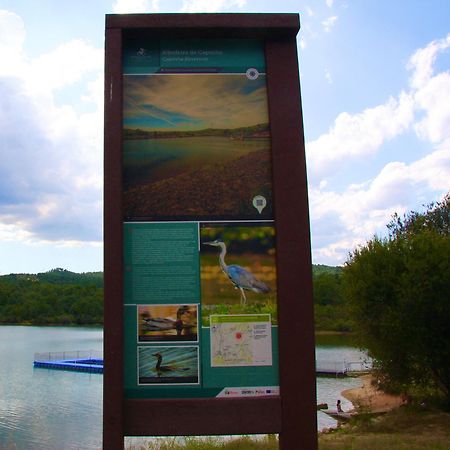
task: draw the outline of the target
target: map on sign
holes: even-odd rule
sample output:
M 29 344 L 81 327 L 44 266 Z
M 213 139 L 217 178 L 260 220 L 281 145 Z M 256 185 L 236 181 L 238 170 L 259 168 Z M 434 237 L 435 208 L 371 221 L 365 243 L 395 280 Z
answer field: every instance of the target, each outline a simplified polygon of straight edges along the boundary
M 217 367 L 250 366 L 268 366 L 272 365 L 271 314 L 251 314 L 249 315 L 210 315 L 211 344 L 211 367 Z

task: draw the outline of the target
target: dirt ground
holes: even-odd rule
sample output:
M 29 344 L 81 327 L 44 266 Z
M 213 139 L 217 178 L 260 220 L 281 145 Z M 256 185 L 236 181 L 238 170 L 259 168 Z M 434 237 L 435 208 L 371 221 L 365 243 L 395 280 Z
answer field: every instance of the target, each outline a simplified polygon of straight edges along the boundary
M 361 387 L 346 390 L 341 393 L 347 399 L 352 402 L 356 410 L 367 410 L 370 412 L 377 413 L 390 411 L 402 405 L 404 401 L 400 396 L 396 396 L 384 393 L 383 391 L 377 389 L 376 383 L 371 375 L 365 375 L 360 378 L 363 384 Z

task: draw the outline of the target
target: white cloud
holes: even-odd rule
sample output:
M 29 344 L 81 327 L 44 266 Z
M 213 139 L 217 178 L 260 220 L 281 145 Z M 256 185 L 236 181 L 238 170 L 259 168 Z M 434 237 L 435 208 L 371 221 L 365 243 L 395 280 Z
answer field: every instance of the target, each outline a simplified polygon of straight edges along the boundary
M 440 142 L 450 135 L 450 72 L 439 74 L 431 79 L 420 89 L 415 93 L 415 101 L 418 109 L 422 110 L 426 115 L 417 123 L 415 128 L 419 136 L 434 143 Z
M 385 104 L 372 108 L 367 109 L 361 113 L 353 115 L 346 112 L 339 114 L 329 132 L 321 136 L 317 140 L 307 143 L 308 170 L 312 176 L 310 180 L 313 184 L 320 182 L 320 178 L 332 172 L 336 172 L 343 165 L 350 162 L 349 158 L 361 158 L 376 152 L 385 141 L 394 137 L 408 129 L 413 119 L 413 100 L 411 96 L 405 93 L 401 93 L 398 99 L 390 98 Z
M 439 53 L 449 48 L 450 46 L 450 33 L 447 37 L 442 39 L 433 41 L 424 48 L 417 50 L 411 57 L 408 64 L 408 68 L 413 71 L 413 74 L 410 81 L 411 85 L 414 89 L 418 89 L 424 86 L 424 84 L 433 76 L 433 65 Z
M 160 0 L 116 0 L 113 6 L 113 11 L 118 14 L 135 13 L 156 13 L 160 11 Z
M 31 233 L 27 232 L 22 228 L 14 224 L 5 224 L 0 222 L 0 241 L 21 241 L 25 242 L 31 238 Z
M 0 48 L 5 48 L 17 52 L 21 52 L 22 46 L 25 40 L 26 35 L 23 20 L 17 14 L 4 10 L 0 10 L 0 22 L 2 26 L 0 28 Z
M 367 109 L 362 112 L 353 115 L 346 112 L 340 113 L 328 133 L 324 134 L 314 141 L 307 143 L 308 168 L 312 176 L 311 180 L 313 184 L 320 182 L 320 178 L 338 170 L 344 165 L 361 158 L 377 153 L 385 142 L 404 133 L 413 126 L 420 137 L 429 141 L 434 144 L 442 142 L 450 137 L 450 72 L 442 72 L 432 77 L 434 67 L 428 64 L 430 60 L 435 61 L 438 52 L 446 48 L 444 41 L 450 47 L 450 34 L 448 39 L 435 41 L 423 49 L 417 51 L 411 59 L 416 64 L 407 66 L 414 70 L 411 80 L 411 92 L 401 92 L 397 98 L 392 97 L 384 104 Z M 435 52 L 431 57 L 430 48 Z M 422 58 L 417 55 L 427 55 Z M 420 78 L 420 83 L 414 82 Z M 419 60 L 427 63 L 418 63 Z
M 103 50 L 95 48 L 80 40 L 76 40 L 63 44 L 51 52 L 34 59 L 27 57 L 22 49 L 26 34 L 22 19 L 15 14 L 0 11 L 0 30 L 7 30 L 12 36 L 0 32 L 0 59 L 9 63 L 1 65 L 0 74 L 0 197 L 0 235 L 4 240 L 13 234 L 17 240 L 85 242 L 101 241 L 102 157 L 101 145 L 103 128 L 102 109 L 102 86 Z M 66 88 L 78 84 L 80 96 L 87 106 L 87 112 L 79 113 L 72 107 L 62 102 L 56 103 L 55 94 L 64 93 Z M 82 87 L 88 87 L 84 93 Z
M 202 12 L 206 13 L 217 12 L 228 10 L 235 8 L 243 8 L 246 4 L 248 0 L 184 0 L 181 8 L 181 12 L 188 13 L 197 13 Z
M 332 16 L 322 21 L 321 23 L 323 27 L 325 32 L 330 32 L 332 28 L 335 24 L 338 19 L 338 16 Z
M 333 6 L 334 2 L 334 0 L 326 0 L 326 3 L 327 7 L 331 8 Z
M 332 84 L 333 81 L 332 76 L 329 70 L 327 69 L 325 69 L 325 78 L 328 84 Z
M 421 139 L 427 139 L 434 143 L 439 143 L 449 138 L 450 134 L 450 72 L 448 71 L 439 73 L 434 76 L 434 63 L 439 55 L 450 48 L 450 33 L 446 38 L 433 41 L 424 48 L 417 50 L 410 59 L 407 67 L 412 71 L 410 82 L 413 91 L 417 109 L 423 114 L 415 126 L 416 131 Z
M 81 40 L 74 40 L 59 46 L 54 50 L 31 61 L 29 69 L 29 75 L 27 82 L 31 87 L 33 91 L 49 91 L 62 88 L 78 82 L 88 73 L 101 71 L 104 66 L 103 50 L 95 48 Z
M 444 193 L 449 189 L 450 171 L 450 140 L 432 153 L 419 160 L 409 164 L 398 162 L 393 162 L 386 165 L 374 179 L 367 184 L 363 184 L 359 186 L 350 186 L 342 193 L 310 188 L 310 204 L 312 221 L 314 256 L 316 261 L 332 264 L 342 263 L 346 260 L 349 250 L 371 238 L 374 234 L 387 232 L 385 226 L 395 212 L 402 214 L 406 212 L 420 199 L 424 204 L 434 199 L 429 197 L 430 192 Z
M 443 39 L 434 41 L 422 49 L 417 50 L 411 58 L 408 67 L 412 72 L 409 92 L 403 92 L 396 98 L 391 98 L 385 103 L 356 114 L 341 113 L 328 133 L 307 144 L 307 150 L 310 186 L 310 200 L 314 259 L 318 262 L 331 264 L 342 263 L 346 260 L 349 250 L 371 238 L 374 234 L 387 232 L 385 227 L 394 212 L 401 214 L 443 197 L 449 191 L 450 183 L 450 71 L 443 71 L 435 74 L 435 62 L 439 54 L 450 47 L 450 35 Z M 326 176 L 341 169 L 344 161 L 355 164 L 360 158 L 375 154 L 381 150 L 384 142 L 413 129 L 429 146 L 428 154 L 412 162 L 388 161 L 374 178 L 358 184 L 349 185 L 340 192 L 335 191 L 326 180 Z
M 25 27 L 23 21 L 20 16 L 5 10 L 0 10 L 0 57 L 3 64 L 0 64 L 0 76 L 14 76 L 23 72 L 24 66 L 22 47 L 26 37 Z
M 86 130 L 82 130 L 83 116 L 77 116 L 70 107 L 57 107 L 49 102 L 38 104 L 32 96 L 24 95 L 19 81 L 0 79 L 1 111 L 4 126 L 0 132 L 0 190 L 3 194 L 0 203 L 0 219 L 4 224 L 15 225 L 32 234 L 38 239 L 99 240 L 101 236 L 101 148 L 95 140 L 89 141 Z M 96 134 L 101 133 L 102 120 L 97 123 Z

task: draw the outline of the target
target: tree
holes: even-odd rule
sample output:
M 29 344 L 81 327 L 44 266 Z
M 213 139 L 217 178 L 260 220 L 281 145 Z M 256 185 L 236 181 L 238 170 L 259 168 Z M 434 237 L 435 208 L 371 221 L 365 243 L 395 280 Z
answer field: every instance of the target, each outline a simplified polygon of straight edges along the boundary
M 313 265 L 313 286 L 314 302 L 315 326 L 316 330 L 335 331 L 351 331 L 352 326 L 344 299 L 342 295 L 342 268 L 338 267 L 331 267 L 324 270 L 325 266 L 318 267 Z
M 374 360 L 374 367 L 387 387 L 408 392 L 412 386 L 434 386 L 450 398 L 450 237 L 449 229 L 450 194 L 441 202 L 429 205 L 425 213 L 412 212 L 402 218 L 396 214 L 388 225 L 389 236 L 383 239 L 376 237 L 351 253 L 343 272 L 343 286 L 361 345 L 368 349 L 369 354 Z

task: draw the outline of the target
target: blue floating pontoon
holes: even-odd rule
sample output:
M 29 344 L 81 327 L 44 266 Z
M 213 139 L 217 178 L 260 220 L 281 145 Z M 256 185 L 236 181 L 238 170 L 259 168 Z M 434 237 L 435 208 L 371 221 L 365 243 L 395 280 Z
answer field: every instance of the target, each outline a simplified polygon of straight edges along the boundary
M 42 361 L 34 361 L 34 367 L 51 369 L 68 370 L 85 372 L 98 373 L 103 373 L 103 360 L 95 359 L 78 359 L 74 360 L 64 360 Z
M 80 358 L 64 358 L 64 354 L 62 358 L 55 359 L 52 354 L 46 354 L 50 356 L 45 359 L 41 356 L 45 354 L 40 354 L 40 358 L 35 355 L 33 366 L 37 368 L 43 368 L 61 370 L 65 370 L 95 373 L 103 373 L 103 359 L 101 358 L 88 357 Z

